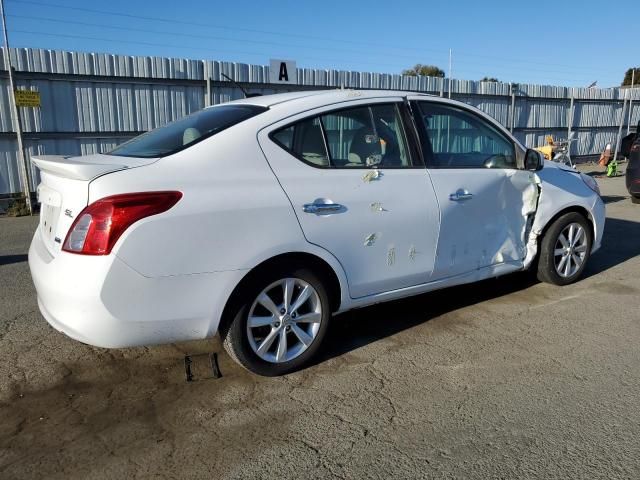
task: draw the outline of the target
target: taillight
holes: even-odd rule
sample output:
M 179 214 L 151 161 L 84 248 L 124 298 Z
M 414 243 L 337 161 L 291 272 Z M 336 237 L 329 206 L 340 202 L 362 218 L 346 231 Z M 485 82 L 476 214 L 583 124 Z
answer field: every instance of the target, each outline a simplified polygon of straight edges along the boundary
M 129 226 L 141 219 L 167 211 L 175 205 L 182 197 L 182 193 L 175 191 L 161 191 L 159 192 L 146 192 L 116 195 L 100 199 L 86 207 L 77 217 L 70 229 L 63 245 L 63 250 L 72 253 L 91 255 L 108 255 L 119 238 Z

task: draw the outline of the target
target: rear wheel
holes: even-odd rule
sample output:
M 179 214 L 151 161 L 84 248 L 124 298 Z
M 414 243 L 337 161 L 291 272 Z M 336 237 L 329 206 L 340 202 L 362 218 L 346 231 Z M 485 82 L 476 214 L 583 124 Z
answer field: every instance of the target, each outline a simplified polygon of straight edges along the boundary
M 632 195 L 631 198 L 632 203 L 636 204 L 640 204 L 640 196 L 636 196 Z
M 581 275 L 589 258 L 592 244 L 592 233 L 589 223 L 582 214 L 571 212 L 559 217 L 549 228 L 541 241 L 537 277 L 541 281 L 557 285 L 565 285 L 575 282 Z
M 234 360 L 247 369 L 260 375 L 271 376 L 281 375 L 300 368 L 313 357 L 320 347 L 328 327 L 331 315 L 329 298 L 322 280 L 313 272 L 307 269 L 285 268 L 260 275 L 240 292 L 239 299 L 230 313 L 231 320 L 221 327 L 221 332 L 224 348 Z

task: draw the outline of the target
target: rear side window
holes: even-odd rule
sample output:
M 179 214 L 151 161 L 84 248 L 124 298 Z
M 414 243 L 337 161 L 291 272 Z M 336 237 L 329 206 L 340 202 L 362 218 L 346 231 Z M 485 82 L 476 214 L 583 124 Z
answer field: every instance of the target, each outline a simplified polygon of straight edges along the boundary
M 162 157 L 175 153 L 230 127 L 267 110 L 265 107 L 249 105 L 222 105 L 201 110 L 195 113 L 134 138 L 112 150 L 109 154 L 119 156 L 149 158 Z
M 271 137 L 275 142 L 306 163 L 320 168 L 406 168 L 412 166 L 406 137 L 397 104 L 378 104 L 339 110 L 303 120 L 274 132 Z
M 286 128 L 280 130 L 273 134 L 273 139 L 288 150 L 295 153 L 297 156 L 306 162 L 318 167 L 328 167 L 329 163 L 324 136 L 319 118 L 315 118 L 304 120 Z

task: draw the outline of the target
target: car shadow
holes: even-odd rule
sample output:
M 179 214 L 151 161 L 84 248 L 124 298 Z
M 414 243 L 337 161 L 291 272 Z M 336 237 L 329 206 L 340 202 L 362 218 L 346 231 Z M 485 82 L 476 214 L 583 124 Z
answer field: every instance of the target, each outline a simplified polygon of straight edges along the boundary
M 606 174 L 606 167 L 605 169 L 588 171 L 589 172 L 580 172 L 588 176 L 594 177 L 598 177 Z
M 0 266 L 4 265 L 8 265 L 10 264 L 26 262 L 28 259 L 28 255 L 26 254 L 18 254 L 16 255 L 4 255 L 0 256 Z
M 496 298 L 531 287 L 538 282 L 532 274 L 520 272 L 496 279 L 491 279 L 471 284 L 453 287 L 359 309 L 339 315 L 339 321 L 334 322 L 325 342 L 325 346 L 313 364 L 317 364 L 346 353 L 413 327 L 427 322 L 444 314 L 475 304 Z
M 602 195 L 601 197 L 602 201 L 606 204 L 615 203 L 621 201 L 628 200 L 630 196 L 614 195 Z
M 607 217 L 601 249 L 594 254 L 590 259 L 584 273 L 584 279 L 603 272 L 620 264 L 630 259 L 640 255 L 640 222 L 626 220 Z M 623 197 L 625 200 L 629 197 Z
M 328 333 L 324 348 L 312 364 L 318 364 L 413 327 L 427 322 L 442 315 L 465 307 L 511 294 L 528 288 L 538 283 L 534 274 L 527 272 L 520 272 L 502 277 L 431 292 L 408 298 L 384 303 L 348 312 L 339 316 Z M 582 278 L 588 278 L 603 272 L 632 258 L 640 256 L 640 223 L 626 220 L 608 218 L 601 249 L 591 257 Z

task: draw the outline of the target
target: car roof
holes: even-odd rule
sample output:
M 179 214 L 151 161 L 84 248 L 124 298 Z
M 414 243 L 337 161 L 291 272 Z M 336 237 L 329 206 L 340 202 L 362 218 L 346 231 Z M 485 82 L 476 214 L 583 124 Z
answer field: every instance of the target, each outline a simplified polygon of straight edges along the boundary
M 294 107 L 298 103 L 303 103 L 308 106 L 310 102 L 319 106 L 342 102 L 347 100 L 391 97 L 395 98 L 400 97 L 420 95 L 432 97 L 431 95 L 416 92 L 392 90 L 368 90 L 336 89 L 328 90 L 310 90 L 282 93 L 251 97 L 231 102 L 237 104 L 244 104 L 268 107 L 270 108 L 279 105 L 285 105 L 288 107 Z
M 399 90 L 359 90 L 349 89 L 313 90 L 308 90 L 251 97 L 207 108 L 213 108 L 217 106 L 233 104 L 241 104 L 268 107 L 271 115 L 258 116 L 263 119 L 265 126 L 294 114 L 322 107 L 355 100 L 361 100 L 387 98 L 402 98 L 409 97 L 410 99 L 423 98 L 438 102 L 472 109 L 479 115 L 492 122 L 494 126 L 512 138 L 524 149 L 525 147 L 499 122 L 474 106 L 455 100 L 444 97 L 418 92 Z

